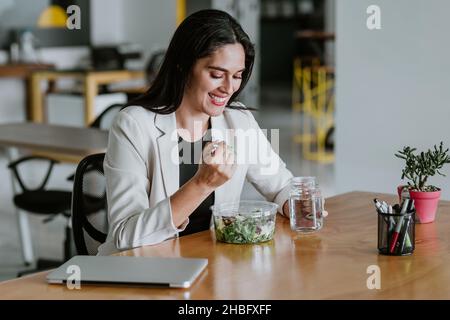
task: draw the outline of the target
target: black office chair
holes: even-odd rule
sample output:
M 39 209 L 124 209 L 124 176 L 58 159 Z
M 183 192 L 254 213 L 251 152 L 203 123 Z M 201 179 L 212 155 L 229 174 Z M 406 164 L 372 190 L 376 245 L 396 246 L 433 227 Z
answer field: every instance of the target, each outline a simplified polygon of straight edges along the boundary
M 72 204 L 72 229 L 74 237 L 75 246 L 78 254 L 85 255 L 96 254 L 98 246 L 105 241 L 107 235 L 97 230 L 92 226 L 87 217 L 96 217 L 100 213 L 99 210 L 105 206 L 106 202 L 106 195 L 99 192 L 102 191 L 100 181 L 100 190 L 96 190 L 92 196 L 85 192 L 86 188 L 83 184 L 91 178 L 103 181 L 103 162 L 104 154 L 89 155 L 79 163 L 75 174 L 67 178 L 74 181 L 73 190 L 73 199 L 77 199 L 77 203 Z M 122 104 L 112 104 L 103 111 L 90 125 L 91 128 L 106 129 L 110 128 L 117 113 L 126 106 Z M 89 243 L 88 247 L 93 249 L 88 250 L 86 246 L 86 241 Z M 86 228 L 87 235 L 84 234 L 83 228 Z M 92 241 L 100 242 L 97 245 L 92 243 Z M 78 180 L 76 179 L 79 171 Z M 77 212 L 74 214 L 74 209 Z
M 111 126 L 114 119 L 118 112 L 124 108 L 124 104 L 113 104 L 109 106 L 100 114 L 97 117 L 97 118 L 88 126 L 92 128 L 105 129 L 109 129 Z
M 9 164 L 9 168 L 13 170 L 14 175 L 22 189 L 21 193 L 14 196 L 14 203 L 18 208 L 34 214 L 48 215 L 44 223 L 51 221 L 59 214 L 69 219 L 71 216 L 71 207 L 72 193 L 68 190 L 49 190 L 45 188 L 51 174 L 53 167 L 58 161 L 49 157 L 39 156 L 28 156 L 19 159 Z M 19 173 L 18 165 L 34 160 L 44 160 L 49 162 L 49 167 L 42 183 L 38 188 L 32 190 L 25 185 Z M 37 259 L 36 269 L 18 272 L 18 277 L 29 273 L 49 269 L 58 266 L 72 257 L 72 233 L 71 226 L 68 222 L 65 229 L 64 252 L 64 260 L 62 261 L 43 259 Z M 124 104 L 112 104 L 103 111 L 89 126 L 93 128 L 106 129 L 110 127 L 117 113 L 124 108 Z M 73 181 L 75 175 L 71 175 L 66 180 Z
M 70 217 L 71 201 L 71 192 L 66 190 L 48 189 L 46 186 L 54 166 L 58 161 L 47 157 L 39 156 L 27 156 L 14 161 L 7 166 L 11 170 L 21 189 L 20 193 L 14 195 L 13 201 L 16 207 L 32 214 L 43 215 L 47 216 L 43 223 L 51 221 L 58 215 L 62 215 L 66 217 Z M 18 169 L 21 164 L 33 162 L 31 161 L 43 161 L 48 162 L 49 166 L 42 181 L 38 187 L 33 189 L 27 186 Z M 22 272 L 19 272 L 18 277 L 31 271 L 43 270 L 51 268 L 61 264 L 61 261 L 57 261 L 44 259 L 38 259 L 36 269 Z M 70 226 L 66 224 L 66 238 L 64 241 L 64 260 L 70 259 L 70 237 L 71 233 Z
M 72 197 L 72 221 L 73 235 L 78 255 L 96 255 L 98 247 L 105 242 L 108 228 L 107 213 L 106 188 L 103 165 L 105 153 L 88 155 L 79 163 L 75 175 Z

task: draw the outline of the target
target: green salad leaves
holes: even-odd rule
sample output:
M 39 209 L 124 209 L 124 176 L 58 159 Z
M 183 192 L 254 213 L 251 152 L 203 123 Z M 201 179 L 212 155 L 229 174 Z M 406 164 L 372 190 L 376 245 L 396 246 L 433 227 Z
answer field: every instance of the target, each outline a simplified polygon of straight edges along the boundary
M 263 215 L 258 211 L 253 212 L 257 214 L 244 215 L 239 213 L 234 216 L 214 216 L 214 219 L 216 238 L 219 241 L 230 243 L 256 243 L 268 241 L 272 239 L 275 231 L 275 215 Z

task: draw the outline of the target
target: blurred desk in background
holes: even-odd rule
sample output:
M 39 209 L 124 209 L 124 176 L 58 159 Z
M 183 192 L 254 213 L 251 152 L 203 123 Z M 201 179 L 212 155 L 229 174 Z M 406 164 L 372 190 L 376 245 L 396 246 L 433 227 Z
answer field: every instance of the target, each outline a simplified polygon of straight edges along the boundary
M 45 122 L 44 101 L 44 95 L 41 88 L 41 81 L 53 82 L 65 78 L 70 78 L 83 81 L 84 109 L 84 113 L 85 125 L 88 126 L 95 118 L 95 98 L 99 91 L 99 86 L 109 84 L 125 81 L 141 79 L 145 78 L 145 71 L 134 71 L 126 70 L 106 71 L 84 70 L 57 70 L 53 71 L 42 71 L 34 72 L 31 76 L 31 88 L 30 92 L 31 106 L 31 115 L 30 120 L 39 123 Z M 143 92 L 145 90 L 139 89 Z
M 26 119 L 31 119 L 31 102 L 29 98 L 30 94 L 30 86 L 31 82 L 30 79 L 30 75 L 35 71 L 54 69 L 54 66 L 50 64 L 29 64 L 19 63 L 17 64 L 8 64 L 0 65 L 0 78 L 18 78 L 23 80 L 25 85 L 25 111 Z

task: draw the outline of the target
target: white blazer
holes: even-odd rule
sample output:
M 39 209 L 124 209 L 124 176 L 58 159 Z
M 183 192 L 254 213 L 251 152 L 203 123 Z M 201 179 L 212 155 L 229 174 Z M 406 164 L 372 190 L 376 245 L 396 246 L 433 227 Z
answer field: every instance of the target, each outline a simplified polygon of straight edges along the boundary
M 107 255 L 123 250 L 146 245 L 152 245 L 177 236 L 189 222 L 188 218 L 179 229 L 173 224 L 170 200 L 170 196 L 179 189 L 179 166 L 178 143 L 175 113 L 164 115 L 155 113 L 139 106 L 130 106 L 119 113 L 110 129 L 108 145 L 104 163 L 106 181 L 109 229 L 106 242 L 99 247 L 98 255 Z M 223 140 L 234 147 L 237 168 L 232 178 L 215 190 L 215 204 L 239 200 L 246 177 L 266 199 L 279 205 L 278 211 L 282 214 L 282 207 L 289 195 L 289 184 L 292 174 L 286 169 L 285 164 L 274 151 L 268 140 L 258 125 L 250 111 L 245 111 L 226 108 L 222 114 L 216 117 L 211 117 L 211 132 L 213 140 Z

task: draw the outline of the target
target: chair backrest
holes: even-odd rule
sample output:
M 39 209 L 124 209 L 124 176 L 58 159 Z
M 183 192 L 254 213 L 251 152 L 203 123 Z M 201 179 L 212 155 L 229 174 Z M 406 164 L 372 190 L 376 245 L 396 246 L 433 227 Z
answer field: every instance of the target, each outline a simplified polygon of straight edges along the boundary
M 72 197 L 72 225 L 75 244 L 78 254 L 83 255 L 95 255 L 100 244 L 104 243 L 106 239 L 108 227 L 107 215 L 106 184 L 103 168 L 103 164 L 105 153 L 90 155 L 81 160 L 77 167 L 74 181 Z
M 58 161 L 54 159 L 48 157 L 42 156 L 25 156 L 8 164 L 8 168 L 12 170 L 14 176 L 23 192 L 35 191 L 40 190 L 44 190 L 50 177 L 54 165 L 58 163 Z M 45 174 L 42 181 L 38 187 L 33 189 L 26 184 L 22 176 L 19 172 L 18 166 L 24 163 L 38 162 L 39 161 L 44 161 L 50 163 Z
M 117 113 L 124 108 L 124 104 L 113 104 L 109 106 L 100 114 L 97 117 L 90 125 L 90 127 L 94 128 L 103 129 L 108 129 L 110 128 Z

